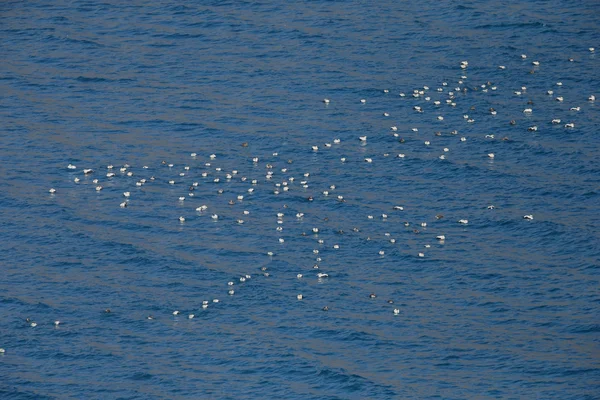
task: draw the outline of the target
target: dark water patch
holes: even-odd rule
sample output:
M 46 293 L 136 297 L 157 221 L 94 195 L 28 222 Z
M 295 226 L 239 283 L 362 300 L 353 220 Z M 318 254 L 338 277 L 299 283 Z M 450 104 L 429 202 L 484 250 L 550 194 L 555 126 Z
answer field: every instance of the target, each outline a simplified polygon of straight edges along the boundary
M 587 325 L 572 327 L 570 330 L 571 333 L 583 334 L 592 333 L 596 333 L 600 331 L 600 325 L 596 324 L 590 324 L 592 325 Z

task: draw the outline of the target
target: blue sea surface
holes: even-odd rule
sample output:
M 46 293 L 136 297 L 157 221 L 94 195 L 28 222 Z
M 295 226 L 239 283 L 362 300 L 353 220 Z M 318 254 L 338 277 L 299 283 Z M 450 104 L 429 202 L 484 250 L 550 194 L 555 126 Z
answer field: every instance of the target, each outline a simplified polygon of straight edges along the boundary
M 0 399 L 214 399 L 273 398 L 300 399 L 600 399 L 600 100 L 589 100 L 600 95 L 600 5 L 594 1 L 293 1 L 117 1 L 2 1 L 0 9 L 0 349 Z

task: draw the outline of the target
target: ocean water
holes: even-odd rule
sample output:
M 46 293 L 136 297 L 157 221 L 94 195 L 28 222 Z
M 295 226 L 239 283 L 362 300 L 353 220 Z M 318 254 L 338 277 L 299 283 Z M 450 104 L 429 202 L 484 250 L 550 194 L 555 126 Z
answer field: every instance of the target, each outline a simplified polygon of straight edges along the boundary
M 315 1 L 92 2 L 88 1 L 4 1 L 0 6 L 0 347 L 0 399 L 196 399 L 261 398 L 328 399 L 600 398 L 600 111 L 590 95 L 600 96 L 600 5 L 586 1 L 483 2 Z

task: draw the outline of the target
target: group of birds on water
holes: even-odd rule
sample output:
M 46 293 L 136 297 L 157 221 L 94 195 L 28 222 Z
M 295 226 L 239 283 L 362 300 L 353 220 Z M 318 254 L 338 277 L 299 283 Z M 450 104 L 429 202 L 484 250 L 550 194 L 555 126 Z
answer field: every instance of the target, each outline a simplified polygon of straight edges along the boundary
M 192 165 L 185 164 L 177 173 L 173 162 L 162 161 L 159 166 L 177 174 L 177 178 L 166 178 L 149 175 L 135 181 L 135 187 L 122 192 L 122 199 L 117 206 L 124 209 L 135 203 L 136 189 L 142 190 L 144 186 L 158 181 L 178 188 L 182 185 L 187 188 L 177 199 L 180 205 L 193 198 L 202 198 L 204 188 L 213 192 L 216 185 L 217 194 L 221 195 L 227 192 L 220 183 L 238 182 L 248 185 L 226 203 L 231 206 L 242 204 L 265 186 L 275 196 L 298 190 L 305 193 L 309 190 L 311 171 L 291 176 L 293 160 L 284 161 L 280 164 L 273 160 L 280 160 L 279 152 L 273 152 L 270 161 L 263 161 L 263 157 L 254 156 L 245 162 L 252 164 L 251 171 L 258 171 L 262 163 L 265 173 L 261 178 L 248 176 L 236 169 L 226 169 L 218 164 L 218 155 L 210 154 L 204 162 L 198 165 L 202 155 L 191 153 Z M 449 82 L 443 82 L 434 92 L 427 86 L 415 89 L 410 93 L 399 92 L 399 98 L 414 98 L 420 102 L 411 108 L 417 113 L 424 113 L 424 104 L 431 103 L 437 109 L 445 104 L 453 108 L 457 106 L 461 95 L 469 90 L 484 93 L 497 90 L 497 85 L 489 81 L 469 88 L 466 84 L 469 61 L 461 61 L 459 65 L 462 74 L 453 89 L 448 88 Z M 106 186 L 113 189 L 115 180 L 121 177 L 136 177 L 151 168 L 145 164 L 139 172 L 129 164 L 119 166 L 107 165 L 102 179 L 98 177 L 100 168 L 85 168 L 80 175 L 73 178 L 75 184 L 89 184 L 90 177 L 94 191 L 100 193 Z M 341 194 L 335 195 L 338 183 L 330 185 L 318 194 L 313 193 L 304 199 L 309 203 L 318 195 L 343 203 L 348 200 Z M 208 215 L 215 222 L 222 220 L 222 216 L 209 210 L 213 207 L 208 204 L 201 204 L 194 208 L 197 217 Z M 317 280 L 329 279 L 329 274 L 320 269 L 319 264 L 322 260 L 319 249 L 312 249 Z M 311 150 L 316 153 L 341 144 L 341 137 L 321 145 L 311 145 Z M 324 245 L 324 240 L 319 238 L 320 228 L 316 226 L 308 232 L 301 232 L 302 237 L 314 237 L 319 246 Z M 396 205 L 390 210 L 382 210 L 377 218 L 386 221 L 391 213 L 404 212 L 404 206 Z M 278 211 L 276 215 L 276 231 L 280 234 L 283 230 L 285 212 Z M 244 225 L 252 210 L 244 209 L 235 219 L 235 224 Z M 402 128 L 394 125 L 389 128 L 394 138 L 403 143 L 400 133 Z M 368 142 L 368 135 L 361 135 L 353 139 L 364 147 Z M 227 294 L 232 296 L 236 293 L 234 280 L 227 283 Z M 211 303 L 220 303 L 219 299 L 203 300 L 201 307 L 206 310 Z M 310 208 L 298 210 L 294 216 L 301 221 Z M 513 91 L 514 96 L 522 96 L 528 88 L 523 86 Z M 428 223 L 420 222 L 417 228 L 408 228 L 418 234 L 420 229 L 426 229 Z M 534 111 L 530 100 L 523 112 L 526 116 Z M 253 276 L 246 274 L 238 278 L 240 284 L 249 281 Z M 442 245 L 447 238 L 444 233 L 434 237 Z M 180 224 L 188 223 L 190 218 L 182 215 L 177 218 Z M 391 244 L 397 243 L 390 233 L 385 233 L 386 240 Z M 66 168 L 70 172 L 77 172 L 78 166 L 69 163 Z M 464 114 L 464 120 L 470 124 L 476 122 L 470 115 Z M 575 122 L 564 122 L 564 129 L 575 128 Z M 261 274 L 266 277 L 271 276 L 266 267 L 261 267 Z M 27 318 L 26 324 L 33 328 L 39 324 Z M 468 219 L 462 218 L 457 220 L 458 224 L 469 225 Z M 439 159 L 444 160 L 449 149 L 445 147 Z M 533 60 L 532 65 L 534 69 L 540 68 L 541 62 Z M 526 129 L 535 133 L 539 128 L 533 124 Z M 61 195 L 57 189 L 52 188 L 48 191 L 52 195 Z M 549 122 L 555 125 L 563 123 L 558 117 Z M 578 105 L 569 107 L 569 111 L 578 111 L 582 108 Z M 521 217 L 525 220 L 534 220 L 532 213 Z M 326 97 L 323 102 L 327 108 L 333 101 Z M 397 315 L 401 314 L 400 308 L 392 308 L 392 314 Z M 178 309 L 170 313 L 176 318 L 182 314 Z M 373 163 L 373 157 L 364 157 L 364 163 Z M 399 153 L 394 157 L 402 159 L 408 156 L 404 153 Z M 555 101 L 565 102 L 564 96 L 556 96 Z M 340 250 L 340 243 L 334 243 L 331 249 Z M 296 294 L 297 301 L 305 299 L 304 294 Z M 592 93 L 587 99 L 590 103 L 595 101 L 595 97 Z M 295 279 L 304 279 L 304 273 L 297 273 Z M 348 157 L 342 157 L 339 161 L 344 164 L 349 161 Z M 377 216 L 368 213 L 366 218 L 371 221 Z M 190 311 L 186 318 L 192 319 L 197 315 Z M 498 111 L 490 107 L 490 115 L 497 115 Z M 493 160 L 497 155 L 488 152 L 487 157 Z M 432 101 L 433 93 L 437 93 L 441 98 Z M 547 90 L 546 95 L 555 96 L 554 90 Z M 495 210 L 495 205 L 486 205 L 487 210 Z M 460 142 L 467 142 L 467 136 L 460 136 Z M 385 256 L 385 250 L 378 250 L 378 256 Z M 277 243 L 283 244 L 286 240 L 280 236 Z M 53 324 L 57 329 L 62 323 L 57 320 Z M 458 130 L 451 130 L 451 136 L 458 135 Z M 266 253 L 270 258 L 275 255 L 272 250 Z M 416 256 L 425 258 L 425 253 L 421 251 Z M 440 121 L 445 120 L 441 114 L 435 118 Z M 494 139 L 494 134 L 486 134 L 486 138 Z M 445 217 L 441 214 L 437 214 L 436 221 Z M 373 299 L 378 296 L 372 292 L 368 297 Z M 352 232 L 359 232 L 359 227 L 353 227 Z M 499 65 L 499 70 L 505 70 L 507 66 Z M 359 103 L 366 104 L 368 100 L 363 98 Z M 282 204 L 282 210 L 286 211 L 288 205 Z M 589 48 L 589 53 L 595 53 L 595 48 Z M 389 89 L 383 89 L 384 94 L 390 94 Z M 515 120 L 509 120 L 510 125 L 516 125 Z M 326 305 L 321 310 L 328 311 L 330 307 Z M 410 227 L 412 223 L 404 222 L 405 227 Z M 148 320 L 154 319 L 154 315 L 147 315 Z M 557 81 L 556 85 L 559 89 L 563 84 Z M 418 132 L 418 128 L 410 128 L 412 132 Z M 384 112 L 383 117 L 389 117 L 390 113 Z M 431 145 L 429 140 L 423 142 L 427 146 Z M 389 157 L 391 153 L 384 153 L 383 157 Z M 430 244 L 425 244 L 423 248 L 431 248 Z M 527 56 L 523 54 L 520 59 L 526 60 Z M 104 313 L 110 313 L 111 309 L 105 309 Z M 441 136 L 441 132 L 436 132 L 435 136 Z M 242 147 L 248 147 L 248 143 L 243 143 Z M 393 300 L 388 300 L 388 304 L 394 304 Z M 0 348 L 0 353 L 5 353 L 4 349 Z M 575 61 L 570 57 L 569 62 Z

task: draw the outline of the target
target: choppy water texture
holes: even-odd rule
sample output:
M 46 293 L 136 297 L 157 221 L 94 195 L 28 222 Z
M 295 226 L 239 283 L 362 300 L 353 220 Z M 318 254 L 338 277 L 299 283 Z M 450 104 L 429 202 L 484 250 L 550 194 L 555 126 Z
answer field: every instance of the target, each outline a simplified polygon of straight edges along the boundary
M 305 1 L 301 2 L 133 2 L 11 1 L 0 4 L 0 266 L 0 395 L 3 399 L 40 398 L 287 398 L 308 399 L 419 398 L 598 398 L 600 374 L 599 348 L 600 160 L 598 103 L 587 98 L 600 95 L 600 11 L 596 2 Z

